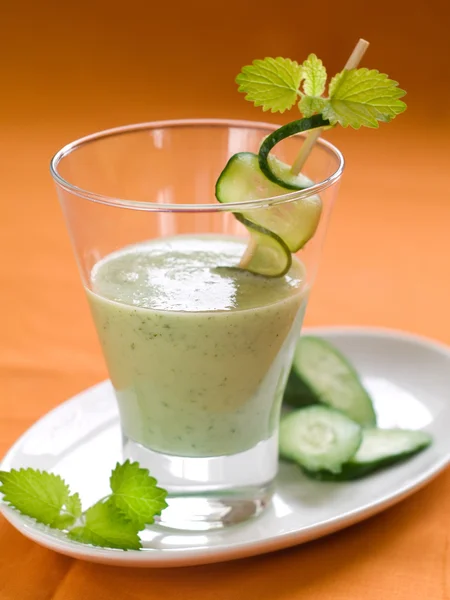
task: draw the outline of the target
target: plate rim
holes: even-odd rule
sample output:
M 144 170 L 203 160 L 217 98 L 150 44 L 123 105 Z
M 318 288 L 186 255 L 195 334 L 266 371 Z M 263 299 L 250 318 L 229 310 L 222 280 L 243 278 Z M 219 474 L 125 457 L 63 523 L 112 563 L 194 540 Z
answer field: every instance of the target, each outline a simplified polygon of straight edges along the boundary
M 425 486 L 445 469 L 450 462 L 450 452 L 444 454 L 429 468 L 418 475 L 408 484 L 404 484 L 394 492 L 379 500 L 372 501 L 347 512 L 322 521 L 318 524 L 310 525 L 300 530 L 283 533 L 271 538 L 263 538 L 257 541 L 237 541 L 225 547 L 180 548 L 163 550 L 148 548 L 143 551 L 132 550 L 128 551 L 92 547 L 67 539 L 61 539 L 33 525 L 33 521 L 0 502 L 0 512 L 13 527 L 28 538 L 42 546 L 74 558 L 100 563 L 128 567 L 174 567 L 205 564 L 235 560 L 289 548 L 339 531 L 373 516 L 396 504 Z M 303 328 L 302 332 L 327 337 L 362 337 L 367 336 L 400 340 L 418 345 L 443 355 L 450 361 L 450 347 L 442 342 L 425 336 L 400 329 L 382 327 L 350 325 L 352 326 L 312 326 Z M 15 453 L 27 436 L 40 426 L 44 420 L 49 419 L 72 403 L 76 403 L 80 396 L 111 384 L 108 378 L 79 392 L 44 414 L 28 428 L 12 445 L 0 461 L 0 470 Z

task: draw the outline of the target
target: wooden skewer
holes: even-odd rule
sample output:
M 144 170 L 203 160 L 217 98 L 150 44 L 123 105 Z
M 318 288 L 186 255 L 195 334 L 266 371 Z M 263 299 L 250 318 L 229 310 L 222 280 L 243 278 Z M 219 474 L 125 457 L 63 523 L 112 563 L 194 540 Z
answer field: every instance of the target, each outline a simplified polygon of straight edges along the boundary
M 294 175 L 298 175 L 302 169 L 314 146 L 323 131 L 323 128 L 318 128 L 310 131 L 305 140 L 298 155 L 295 160 L 291 168 L 291 173 Z M 370 43 L 363 39 L 359 39 L 343 70 L 349 70 L 357 67 L 365 53 Z

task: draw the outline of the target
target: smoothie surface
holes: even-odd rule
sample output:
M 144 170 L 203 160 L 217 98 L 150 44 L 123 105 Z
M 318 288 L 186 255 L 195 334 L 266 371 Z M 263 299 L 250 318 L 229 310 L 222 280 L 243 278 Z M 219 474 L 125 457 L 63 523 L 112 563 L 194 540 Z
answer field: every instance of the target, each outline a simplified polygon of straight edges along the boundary
M 245 248 L 245 241 L 232 237 L 206 236 L 184 236 L 162 239 L 131 246 L 109 255 L 95 266 L 92 272 L 92 283 L 93 291 L 103 297 L 116 302 L 148 309 L 191 312 L 245 310 L 275 303 L 299 292 L 304 277 L 303 268 L 297 260 L 287 275 L 281 278 L 269 278 L 255 275 L 243 270 L 230 268 L 238 264 Z

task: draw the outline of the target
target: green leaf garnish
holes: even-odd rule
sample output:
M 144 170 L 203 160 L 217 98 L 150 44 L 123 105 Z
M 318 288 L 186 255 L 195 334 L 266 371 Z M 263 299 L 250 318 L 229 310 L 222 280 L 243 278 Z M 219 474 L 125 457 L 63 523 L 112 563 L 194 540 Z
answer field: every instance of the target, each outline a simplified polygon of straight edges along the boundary
M 9 472 L 0 471 L 0 491 L 4 496 L 3 500 L 23 514 L 27 515 L 46 525 L 59 527 L 60 518 L 65 513 L 64 506 L 69 501 L 70 489 L 60 476 L 51 473 L 43 472 L 28 468 L 28 469 L 13 470 Z
M 82 513 L 82 509 L 81 502 L 79 495 L 77 493 L 69 496 L 65 503 L 65 507 L 64 512 L 63 511 L 51 525 L 54 529 L 55 528 L 63 530 L 67 529 L 76 523 L 77 519 L 81 517 Z
M 350 126 L 356 129 L 362 126 L 373 127 L 378 127 L 378 122 L 388 122 L 406 109 L 406 104 L 399 99 L 407 93 L 398 87 L 398 82 L 389 79 L 387 75 L 375 70 L 361 68 L 341 72 L 332 79 L 329 86 L 329 101 L 322 111 L 323 116 L 333 124 L 338 123 L 345 127 Z
M 155 515 L 160 515 L 162 510 L 168 506 L 165 500 L 167 495 L 166 491 L 156 486 L 156 480 L 150 476 L 148 470 L 139 467 L 138 463 L 131 463 L 127 460 L 123 465 L 118 464 L 111 475 L 110 484 L 113 493 L 111 499 L 115 506 L 124 517 L 134 523 L 143 528 L 146 524 L 153 524 Z
M 64 530 L 68 529 L 75 524 L 76 519 L 71 515 L 66 513 L 62 513 L 64 514 L 59 515 L 52 524 L 51 527 L 55 529 Z
M 101 501 L 88 509 L 84 515 L 83 524 L 68 531 L 68 535 L 70 539 L 83 543 L 97 546 L 127 550 L 140 550 L 141 544 L 138 533 L 139 529 L 132 524 L 124 520 L 113 504 L 107 501 Z
M 80 498 L 77 492 L 71 496 L 68 499 L 66 503 L 66 507 L 67 511 L 68 512 L 78 518 L 81 516 L 82 512 L 82 507 Z
M 289 59 L 279 58 L 267 58 L 253 61 L 252 65 L 243 67 L 242 72 L 237 76 L 236 81 L 239 85 L 238 91 L 246 93 L 245 99 L 253 102 L 256 107 L 261 106 L 264 111 L 278 112 L 282 113 L 293 106 L 296 102 L 299 95 L 298 89 L 300 85 L 302 76 L 302 67 L 296 62 Z
M 314 54 L 310 54 L 302 65 L 302 74 L 304 79 L 303 84 L 304 95 L 317 97 L 322 95 L 324 91 L 327 78 L 327 72 L 321 60 Z
M 325 98 L 321 97 L 307 96 L 303 96 L 298 104 L 299 109 L 303 116 L 308 118 L 316 114 L 322 113 L 322 112 L 329 101 Z
M 316 114 L 320 114 L 333 125 L 339 124 L 345 127 L 350 126 L 358 130 L 361 126 L 378 127 L 378 122 L 388 122 L 406 109 L 406 104 L 400 100 L 406 92 L 398 87 L 398 83 L 379 71 L 365 68 L 343 70 L 332 78 L 329 87 L 329 97 L 324 97 L 327 73 L 322 61 L 313 53 L 302 64 L 283 58 L 266 58 L 262 60 L 255 60 L 252 65 L 244 67 L 236 79 L 240 91 L 246 93 L 245 99 L 252 101 L 257 106 L 262 106 L 264 111 L 283 112 L 294 105 L 299 97 L 298 107 L 303 116 L 308 118 Z
M 0 492 L 3 496 L 3 502 L 19 512 L 55 529 L 64 530 L 70 539 L 83 543 L 98 546 L 128 550 L 142 548 L 138 533 L 153 522 L 155 516 L 160 514 L 167 505 L 166 500 L 167 492 L 159 487 L 147 469 L 140 468 L 139 464 L 126 461 L 123 465 L 117 464 L 111 475 L 110 481 L 112 493 L 83 512 L 80 498 L 77 493 L 70 495 L 70 488 L 59 475 L 29 468 L 20 470 L 0 471 Z

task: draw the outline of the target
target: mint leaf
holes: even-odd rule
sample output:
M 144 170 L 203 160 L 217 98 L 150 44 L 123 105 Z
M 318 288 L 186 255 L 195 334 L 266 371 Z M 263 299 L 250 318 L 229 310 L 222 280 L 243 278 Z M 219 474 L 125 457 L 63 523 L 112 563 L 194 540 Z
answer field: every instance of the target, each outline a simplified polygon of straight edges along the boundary
M 298 104 L 298 107 L 304 117 L 310 117 L 315 114 L 320 113 L 323 111 L 328 102 L 328 99 L 321 97 L 307 96 L 303 96 Z
M 80 518 L 82 514 L 82 510 L 81 501 L 79 496 L 77 493 L 69 496 L 65 504 L 62 514 L 52 523 L 52 527 L 63 530 L 63 529 L 67 529 L 74 525 L 79 518 Z
M 70 495 L 69 487 L 60 476 L 31 469 L 13 470 L 9 472 L 0 471 L 0 492 L 3 496 L 3 501 L 22 513 L 29 516 L 50 527 L 62 530 L 66 529 L 69 538 L 80 542 L 97 546 L 127 550 L 142 548 L 138 533 L 148 524 L 152 523 L 155 515 L 159 514 L 167 505 L 165 501 L 168 492 L 156 486 L 156 480 L 151 477 L 147 469 L 141 469 L 138 464 L 127 461 L 122 465 L 117 464 L 111 476 L 112 495 L 100 501 L 83 513 L 80 498 L 77 493 Z
M 66 513 L 60 515 L 52 522 L 51 527 L 56 529 L 63 530 L 68 529 L 75 524 L 76 520 L 73 515 Z
M 298 63 L 289 59 L 278 57 L 252 61 L 252 65 L 243 67 L 241 73 L 237 76 L 236 81 L 239 85 L 238 91 L 246 94 L 245 99 L 253 102 L 256 107 L 261 106 L 264 111 L 278 112 L 282 113 L 294 105 L 299 94 L 298 90 L 302 76 L 302 68 Z
M 81 501 L 79 495 L 76 493 L 68 497 L 62 510 L 62 513 L 52 522 L 51 527 L 61 530 L 68 529 L 73 526 L 76 522 L 82 515 L 82 510 Z
M 78 493 L 75 493 L 67 499 L 65 505 L 66 511 L 76 519 L 77 518 L 81 517 L 82 513 L 82 507 L 80 498 Z
M 69 497 L 70 489 L 60 476 L 28 468 L 29 469 L 11 470 L 10 472 L 0 471 L 0 491 L 4 496 L 3 500 L 8 504 L 23 514 L 33 518 L 42 523 L 51 526 L 58 525 L 62 509 Z
M 70 530 L 68 533 L 69 538 L 76 541 L 97 546 L 127 550 L 139 550 L 141 547 L 137 526 L 123 519 L 113 505 L 108 501 L 101 501 L 87 510 L 84 516 L 83 524 Z
M 306 60 L 302 63 L 302 74 L 304 79 L 303 84 L 303 90 L 306 96 L 320 96 L 324 93 L 327 76 L 326 70 L 321 60 L 314 54 L 310 54 Z
M 333 125 L 338 123 L 345 127 L 350 126 L 358 130 L 361 126 L 378 127 L 378 122 L 388 122 L 406 109 L 406 104 L 399 99 L 407 93 L 398 87 L 398 82 L 389 79 L 387 75 L 383 74 L 376 70 L 369 70 L 365 68 L 341 71 L 332 79 L 329 86 L 329 102 L 324 108 L 322 113 L 324 118 L 328 119 Z
M 113 504 L 123 516 L 141 529 L 146 525 L 154 523 L 154 515 L 160 515 L 162 510 L 167 506 L 165 499 L 167 495 L 166 491 L 158 487 L 155 479 L 149 475 L 148 469 L 141 468 L 137 462 L 131 463 L 127 460 L 123 465 L 117 464 L 110 478 L 110 483 L 112 491 L 111 500 Z

